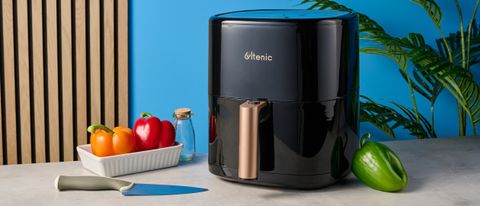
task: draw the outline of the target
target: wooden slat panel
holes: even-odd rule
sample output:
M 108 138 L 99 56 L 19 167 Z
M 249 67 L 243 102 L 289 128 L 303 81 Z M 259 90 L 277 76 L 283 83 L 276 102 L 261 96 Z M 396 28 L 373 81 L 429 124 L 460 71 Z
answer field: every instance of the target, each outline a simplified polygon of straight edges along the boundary
M 27 0 L 17 0 L 18 28 L 18 36 L 17 40 L 18 48 L 18 55 L 19 89 L 20 103 L 21 143 L 21 155 L 22 163 L 32 163 L 31 139 L 30 96 L 30 89 L 29 66 L 29 50 L 28 19 L 28 4 Z
M 129 86 L 128 82 L 129 77 L 128 64 L 129 64 L 128 59 L 128 0 L 118 0 L 118 14 L 117 18 L 118 26 L 117 31 L 118 29 L 118 52 L 118 96 L 118 114 L 119 124 L 123 126 L 128 126 L 128 98 Z
M 13 15 L 13 0 L 2 0 L 2 5 L 3 23 L 2 21 L 3 29 L 4 62 L 5 96 L 10 98 L 5 98 L 6 133 L 7 155 L 7 160 L 8 164 L 17 164 L 17 146 L 16 117 L 16 113 L 15 86 L 15 73 L 14 50 L 14 38 Z
M 104 124 L 110 127 L 115 127 L 116 121 L 123 126 L 128 126 L 128 4 L 128 0 L 2 0 L 2 20 L 1 24 L 2 42 L 1 55 L 4 61 L 0 62 L 4 80 L 0 85 L 5 93 L 0 98 L 1 103 L 0 111 L 0 132 L 0 164 L 9 164 L 69 160 L 74 160 L 75 144 L 87 144 L 86 122 L 101 123 L 104 116 Z M 21 154 L 16 150 L 21 148 Z
M 87 126 L 87 97 L 86 91 L 87 87 L 86 70 L 86 15 L 85 0 L 76 0 L 75 9 L 75 20 L 76 42 L 75 46 L 76 52 L 76 96 L 77 126 L 77 143 L 80 145 L 87 143 L 87 134 L 86 130 Z
M 42 13 L 42 0 L 32 0 L 32 32 L 33 68 L 33 72 L 34 80 L 33 84 L 34 88 L 34 103 L 35 121 L 34 119 L 35 127 L 35 160 L 37 163 L 46 162 L 45 141 L 45 107 L 44 100 L 45 96 L 44 89 L 44 64 L 43 57 L 44 59 L 43 48 L 43 36 Z
M 59 119 L 59 109 L 58 98 L 59 94 L 58 81 L 58 60 L 57 17 L 57 9 L 56 0 L 46 0 L 46 13 L 48 14 L 46 17 L 47 30 L 47 34 L 48 76 L 48 97 L 49 129 L 49 154 L 51 162 L 58 162 L 60 159 L 60 143 L 59 136 L 60 138 L 59 126 L 60 128 Z
M 115 60 L 114 45 L 115 41 L 114 36 L 114 0 L 104 0 L 104 87 L 105 93 L 104 97 L 105 101 L 104 103 L 105 113 L 105 123 L 107 127 L 113 128 L 115 125 L 115 72 L 115 66 L 114 62 Z
M 0 65 L 0 165 L 4 164 L 3 160 L 4 156 L 3 146 L 5 143 L 3 140 L 3 114 L 4 112 L 2 107 L 3 103 L 3 94 L 2 96 L 3 81 L 1 78 L 4 75 L 3 70 L 3 41 L 2 36 L 3 26 L 2 13 L 3 13 L 2 9 L 0 9 L 0 34 L 0 61 L 1 59 Z M 3 2 L 0 2 L 0 8 L 2 7 Z
M 73 96 L 72 73 L 72 36 L 71 13 L 71 1 L 61 1 L 61 50 L 62 56 L 61 55 L 62 82 L 62 118 L 63 132 L 62 136 L 63 140 L 63 155 L 65 161 L 69 161 L 73 160 L 73 152 L 74 148 L 73 139 L 74 138 L 73 131 Z
M 90 0 L 89 5 L 89 21 L 90 29 L 89 34 L 90 46 L 89 44 L 90 50 L 90 86 L 90 121 L 92 124 L 101 122 L 101 84 L 102 82 L 100 72 L 101 72 L 100 49 L 100 10 L 100 0 Z

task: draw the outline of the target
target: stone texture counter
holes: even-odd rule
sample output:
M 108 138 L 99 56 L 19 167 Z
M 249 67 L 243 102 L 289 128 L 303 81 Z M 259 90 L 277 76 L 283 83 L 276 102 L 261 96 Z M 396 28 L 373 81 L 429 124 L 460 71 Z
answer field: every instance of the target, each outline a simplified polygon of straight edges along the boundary
M 33 205 L 38 206 L 45 205 L 92 206 L 96 205 L 109 206 L 131 205 L 135 206 L 154 205 L 243 205 L 251 206 L 258 205 L 272 205 L 276 206 L 287 205 L 345 205 L 360 206 L 391 205 L 408 206 L 419 205 L 423 206 L 430 205 L 440 206 L 445 205 L 480 205 L 480 138 L 448 138 L 428 140 L 417 140 L 385 142 L 402 160 L 410 178 L 409 185 L 401 193 L 386 193 L 373 190 L 362 184 L 352 175 L 335 185 L 320 190 L 291 190 L 238 184 L 224 181 L 214 176 L 209 173 L 205 155 L 198 158 L 193 162 L 166 169 L 125 176 L 119 178 L 136 182 L 149 183 L 186 185 L 208 188 L 207 192 L 183 195 L 167 196 L 134 196 L 126 197 L 115 191 L 76 191 L 58 192 L 54 187 L 54 178 L 59 175 L 95 175 L 81 167 L 81 162 L 52 163 L 4 166 L 0 166 L 0 205 Z

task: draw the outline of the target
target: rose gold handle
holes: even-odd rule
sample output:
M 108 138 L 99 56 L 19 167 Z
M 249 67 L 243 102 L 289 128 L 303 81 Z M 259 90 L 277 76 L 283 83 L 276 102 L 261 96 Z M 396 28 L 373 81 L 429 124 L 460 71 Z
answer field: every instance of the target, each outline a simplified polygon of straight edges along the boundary
M 242 179 L 256 179 L 258 174 L 257 163 L 258 134 L 259 116 L 260 110 L 268 104 L 264 101 L 248 101 L 240 105 L 239 118 L 239 158 L 238 173 L 238 177 Z

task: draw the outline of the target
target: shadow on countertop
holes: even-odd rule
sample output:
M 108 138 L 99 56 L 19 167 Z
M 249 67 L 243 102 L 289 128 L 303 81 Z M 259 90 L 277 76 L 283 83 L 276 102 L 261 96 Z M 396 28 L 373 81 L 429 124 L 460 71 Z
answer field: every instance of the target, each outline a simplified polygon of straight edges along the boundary
M 297 196 L 302 194 L 321 193 L 326 193 L 347 191 L 356 190 L 366 190 L 364 189 L 370 190 L 373 192 L 385 193 L 383 192 L 374 190 L 369 188 L 360 181 L 355 177 L 353 175 L 349 175 L 349 176 L 343 179 L 332 185 L 317 189 L 309 190 L 302 190 L 286 188 L 281 188 L 264 186 L 254 185 L 240 184 L 246 187 L 258 187 L 271 190 L 273 192 L 266 194 L 262 195 L 262 197 L 267 199 L 272 198 L 280 198 Z M 398 193 L 409 193 L 414 192 L 422 188 L 423 181 L 419 179 L 411 178 L 411 180 L 408 184 L 406 188 Z

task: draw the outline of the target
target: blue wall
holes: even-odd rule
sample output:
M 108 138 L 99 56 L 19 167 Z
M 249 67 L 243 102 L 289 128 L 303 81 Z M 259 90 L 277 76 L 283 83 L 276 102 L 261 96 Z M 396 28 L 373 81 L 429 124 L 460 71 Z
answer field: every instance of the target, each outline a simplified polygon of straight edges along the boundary
M 130 59 L 131 77 L 130 112 L 131 126 L 142 111 L 148 111 L 163 119 L 172 120 L 172 114 L 175 108 L 182 107 L 191 107 L 194 113 L 193 119 L 195 127 L 197 140 L 196 144 L 199 152 L 207 152 L 208 118 L 207 80 L 208 70 L 207 64 L 208 42 L 208 18 L 214 14 L 234 10 L 272 8 L 306 8 L 306 5 L 297 5 L 302 0 L 187 0 L 183 1 L 173 0 L 146 0 L 136 1 L 130 0 L 130 7 L 130 44 L 131 54 Z M 438 32 L 422 9 L 406 0 L 385 1 L 381 0 L 360 1 L 354 0 L 338 1 L 377 20 L 390 34 L 397 36 L 404 36 L 410 32 L 417 32 L 422 33 L 430 44 L 434 44 L 434 39 L 439 37 Z M 389 59 L 376 56 L 361 54 L 361 93 L 381 102 L 394 101 L 409 106 L 411 105 L 407 85 L 398 72 L 397 65 Z M 444 92 L 439 98 L 436 107 L 436 128 L 439 136 L 455 136 L 458 132 L 456 109 L 455 103 L 449 94 Z M 442 26 L 446 34 L 458 30 L 458 16 L 451 1 L 438 1 L 443 10 L 444 18 Z M 376 140 L 390 140 L 369 124 L 362 124 L 361 132 L 372 132 Z M 429 116 L 429 110 L 427 102 L 417 95 L 422 114 Z M 473 0 L 463 4 L 465 17 L 470 17 Z M 413 138 L 404 131 L 398 131 L 398 135 L 405 139 Z

